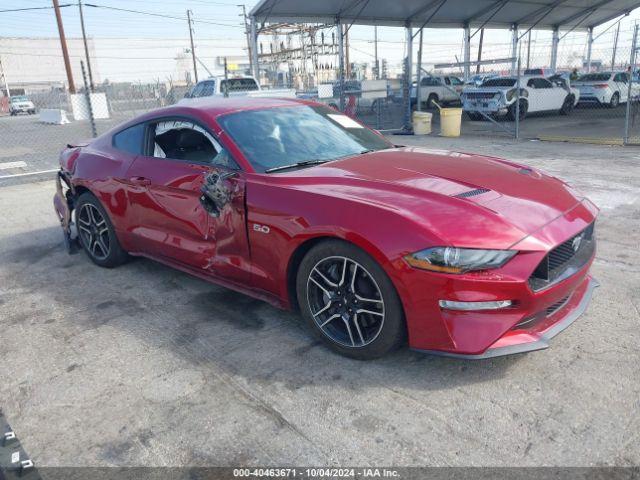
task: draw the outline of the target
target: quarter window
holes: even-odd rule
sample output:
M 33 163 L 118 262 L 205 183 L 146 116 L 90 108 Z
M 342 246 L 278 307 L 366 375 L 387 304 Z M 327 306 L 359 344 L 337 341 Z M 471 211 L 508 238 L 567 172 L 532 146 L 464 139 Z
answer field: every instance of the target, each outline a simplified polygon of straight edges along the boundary
M 143 153 L 143 143 L 145 128 L 145 124 L 138 124 L 116 133 L 113 137 L 113 146 L 117 149 L 124 151 L 133 155 L 139 155 Z

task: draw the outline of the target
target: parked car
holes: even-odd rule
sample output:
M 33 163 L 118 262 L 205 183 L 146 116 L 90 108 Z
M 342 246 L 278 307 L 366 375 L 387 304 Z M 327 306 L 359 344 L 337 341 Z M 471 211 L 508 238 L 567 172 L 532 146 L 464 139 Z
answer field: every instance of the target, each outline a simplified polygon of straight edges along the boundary
M 486 81 L 478 88 L 466 88 L 463 92 L 462 97 L 463 109 L 467 112 L 471 119 L 478 119 L 482 118 L 481 112 L 487 115 L 499 116 L 506 115 L 512 120 L 516 119 L 517 101 L 517 77 L 497 77 Z M 557 111 L 563 115 L 568 115 L 576 104 L 579 93 L 575 88 L 566 88 L 539 76 L 520 77 L 520 106 L 519 111 L 520 119 L 524 119 L 528 113 L 548 111 Z
M 574 106 L 578 104 L 580 100 L 580 90 L 571 85 L 575 82 L 571 80 L 571 72 L 563 72 L 561 73 L 557 73 L 547 78 L 553 83 L 553 84 L 563 89 L 574 96 Z
M 615 108 L 621 103 L 626 103 L 629 91 L 629 74 L 626 72 L 600 72 L 596 73 L 590 73 L 583 75 L 576 80 L 573 85 L 579 89 L 581 96 L 581 102 L 607 106 L 611 108 Z M 640 90 L 640 85 L 632 81 L 631 88 L 632 99 L 638 97 Z
M 457 77 L 449 75 L 435 75 L 433 76 L 426 76 L 422 77 L 420 85 L 420 99 L 422 108 L 431 109 L 436 108 L 436 103 L 443 105 L 460 102 L 460 95 L 465 84 Z M 411 92 L 411 99 L 412 105 L 417 105 L 417 82 L 413 82 Z
M 32 101 L 30 101 L 28 97 L 24 95 L 19 95 L 10 97 L 9 106 L 9 111 L 10 115 L 14 116 L 20 113 L 25 113 L 31 115 L 36 113 L 36 109 Z
M 529 68 L 524 70 L 523 75 L 526 76 L 542 76 L 546 77 L 554 74 L 554 73 L 551 69 L 545 68 Z
M 206 97 L 222 97 L 226 95 L 231 96 L 272 97 L 284 97 L 295 98 L 295 90 L 291 89 L 283 89 L 263 90 L 255 78 L 251 76 L 235 76 L 227 78 L 221 76 L 208 78 L 197 83 L 192 87 L 178 103 L 186 103 L 194 99 Z
M 101 267 L 117 267 L 131 255 L 144 256 L 287 309 L 299 309 L 310 329 L 329 347 L 342 354 L 364 360 L 383 355 L 407 341 L 413 349 L 468 358 L 483 358 L 547 348 L 549 339 L 575 321 L 586 308 L 596 283 L 588 272 L 595 255 L 594 223 L 598 208 L 563 181 L 532 168 L 492 157 L 393 145 L 388 139 L 325 105 L 299 100 L 236 97 L 229 99 L 212 98 L 195 104 L 168 107 L 141 115 L 87 143 L 69 147 L 61 153 L 54 204 L 67 241 L 75 234 L 90 260 Z M 70 287 L 82 294 L 82 284 Z

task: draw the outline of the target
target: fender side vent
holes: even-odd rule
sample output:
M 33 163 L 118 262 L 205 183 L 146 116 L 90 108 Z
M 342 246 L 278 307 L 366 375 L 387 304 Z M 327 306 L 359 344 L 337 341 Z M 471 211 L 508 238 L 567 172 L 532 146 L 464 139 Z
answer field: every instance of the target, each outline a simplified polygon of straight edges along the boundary
M 486 193 L 490 191 L 491 190 L 483 188 L 479 188 L 477 189 L 471 190 L 455 195 L 454 196 L 454 197 L 459 198 L 467 198 L 479 195 Z

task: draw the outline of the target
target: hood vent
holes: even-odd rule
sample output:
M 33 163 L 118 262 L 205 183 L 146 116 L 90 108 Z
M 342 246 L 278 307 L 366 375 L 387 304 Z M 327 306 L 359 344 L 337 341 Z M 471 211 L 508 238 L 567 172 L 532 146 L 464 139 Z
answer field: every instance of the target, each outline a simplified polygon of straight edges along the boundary
M 455 195 L 454 196 L 454 197 L 459 198 L 467 198 L 479 195 L 486 193 L 490 191 L 491 190 L 483 188 L 479 188 L 477 189 L 471 190 Z

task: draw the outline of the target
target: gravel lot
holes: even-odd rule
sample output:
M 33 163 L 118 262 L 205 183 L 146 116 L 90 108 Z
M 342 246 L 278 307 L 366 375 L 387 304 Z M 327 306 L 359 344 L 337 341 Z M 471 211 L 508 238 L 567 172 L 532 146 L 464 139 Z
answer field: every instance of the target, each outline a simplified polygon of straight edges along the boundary
M 270 306 L 146 260 L 136 260 L 116 270 L 99 269 L 82 254 L 66 255 L 51 204 L 53 182 L 0 186 L 0 372 L 0 406 L 36 465 L 43 466 L 325 465 L 590 466 L 594 465 L 640 465 L 640 153 L 637 149 L 463 138 L 453 142 L 440 138 L 401 137 L 405 143 L 488 153 L 522 161 L 573 182 L 602 208 L 598 226 L 599 252 L 592 271 L 601 284 L 586 314 L 553 341 L 548 350 L 482 361 L 465 361 L 422 355 L 405 349 L 385 359 L 364 363 L 336 356 L 309 337 L 296 314 L 279 311 Z

